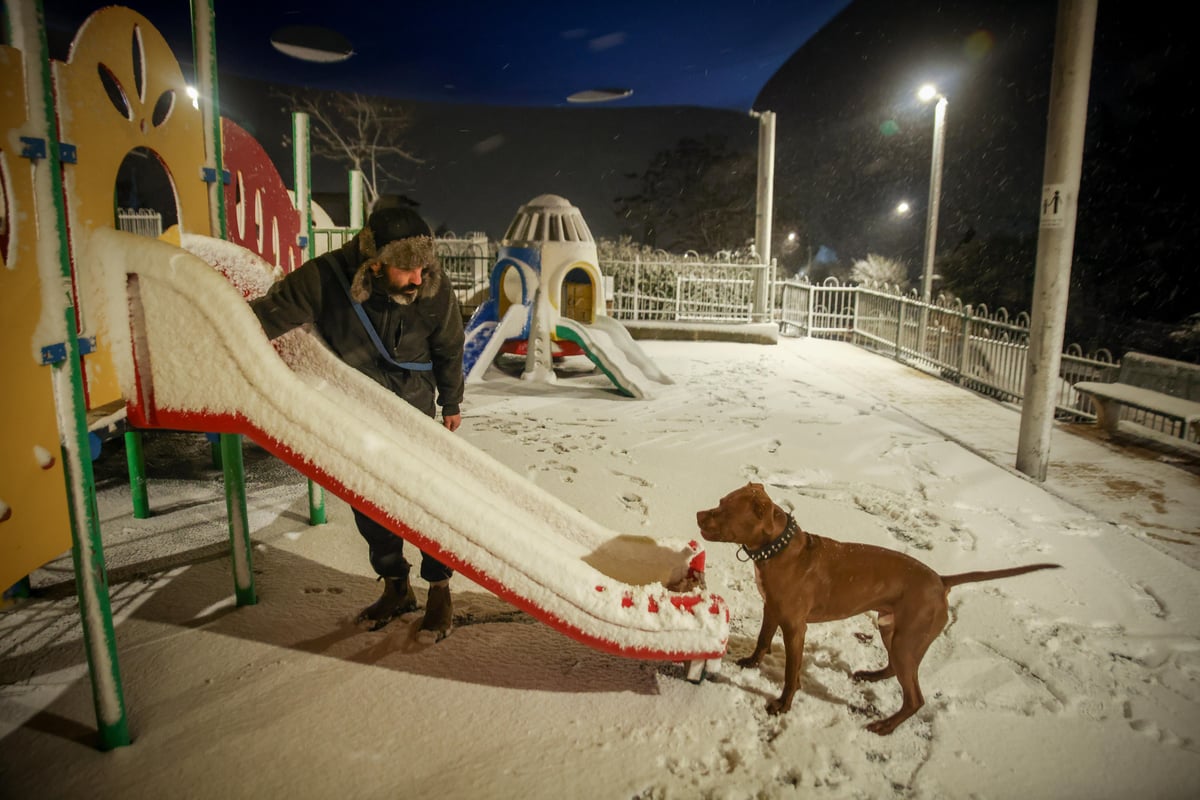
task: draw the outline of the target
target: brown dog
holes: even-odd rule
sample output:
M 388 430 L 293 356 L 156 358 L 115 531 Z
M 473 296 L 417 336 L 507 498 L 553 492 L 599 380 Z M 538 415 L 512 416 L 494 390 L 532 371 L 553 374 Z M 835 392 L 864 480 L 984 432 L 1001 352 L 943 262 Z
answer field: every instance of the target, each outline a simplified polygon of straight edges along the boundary
M 894 675 L 901 685 L 902 707 L 893 716 L 870 723 L 866 729 L 885 736 L 925 704 L 918 680 L 918 668 L 927 649 L 948 622 L 947 590 L 958 584 L 1003 578 L 1061 565 L 1037 564 L 1006 569 L 941 576 L 909 555 L 862 543 L 843 543 L 800 530 L 792 517 L 773 503 L 761 484 L 751 483 L 724 496 L 716 508 L 697 512 L 697 521 L 704 540 L 736 543 L 755 564 L 756 575 L 764 600 L 762 624 L 753 654 L 736 662 L 743 667 L 757 666 L 770 647 L 775 631 L 782 626 L 786 657 L 782 695 L 767 704 L 769 714 L 788 712 L 799 682 L 807 624 L 842 619 L 872 610 L 878 611 L 878 628 L 889 661 L 883 669 L 853 673 L 856 680 L 877 681 Z

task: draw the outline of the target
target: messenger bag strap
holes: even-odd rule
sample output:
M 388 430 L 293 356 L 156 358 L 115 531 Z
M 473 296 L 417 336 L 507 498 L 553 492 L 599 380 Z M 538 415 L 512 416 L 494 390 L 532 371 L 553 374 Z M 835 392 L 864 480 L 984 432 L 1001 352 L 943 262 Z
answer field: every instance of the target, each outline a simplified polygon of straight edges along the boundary
M 347 279 L 336 260 L 328 256 L 324 259 L 329 266 L 340 284 L 369 337 L 384 360 L 391 365 L 401 368 L 416 371 L 431 371 L 433 367 L 432 362 L 398 362 L 391 357 L 386 350 L 374 326 L 370 321 L 360 303 L 354 301 Z

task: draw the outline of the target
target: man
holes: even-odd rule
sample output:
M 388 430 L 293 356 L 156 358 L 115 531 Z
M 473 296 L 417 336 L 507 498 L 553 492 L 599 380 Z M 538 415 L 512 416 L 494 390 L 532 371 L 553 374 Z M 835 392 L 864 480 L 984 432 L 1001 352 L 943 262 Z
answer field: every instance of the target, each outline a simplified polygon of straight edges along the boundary
M 435 390 L 444 428 L 454 432 L 461 423 L 460 405 L 464 389 L 463 370 L 464 329 L 457 299 L 436 260 L 431 229 L 416 212 L 405 207 L 375 210 L 360 233 L 340 249 L 308 261 L 282 279 L 251 306 L 270 339 L 309 322 L 343 361 L 369 376 L 424 413 L 436 419 Z M 402 556 L 403 540 L 355 508 L 356 527 L 369 545 L 370 563 L 384 585 L 382 597 L 361 612 L 357 620 L 378 631 L 396 617 L 419 607 L 409 581 L 410 564 Z M 451 632 L 452 608 L 449 587 L 452 570 L 422 552 L 420 575 L 429 585 L 427 608 L 420 627 L 440 640 Z M 374 341 L 366 321 L 378 336 Z

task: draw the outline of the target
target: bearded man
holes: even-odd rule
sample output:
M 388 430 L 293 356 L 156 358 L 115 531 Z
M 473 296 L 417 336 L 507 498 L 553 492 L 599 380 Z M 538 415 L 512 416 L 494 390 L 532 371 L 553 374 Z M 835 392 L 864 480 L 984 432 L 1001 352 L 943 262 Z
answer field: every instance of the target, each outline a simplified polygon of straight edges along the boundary
M 453 432 L 460 426 L 464 385 L 463 372 L 464 328 L 458 301 L 436 258 L 431 228 L 413 209 L 392 207 L 373 211 L 362 231 L 340 249 L 312 259 L 281 279 L 263 296 L 250 303 L 268 337 L 272 339 L 302 325 L 310 324 L 337 356 L 435 420 L 440 405 L 443 426 Z M 356 526 L 368 544 L 370 564 L 384 585 L 382 597 L 359 613 L 358 621 L 377 631 L 399 615 L 419 609 L 409 579 L 410 566 L 403 556 L 403 539 L 354 508 Z M 439 641 L 451 630 L 450 568 L 422 552 L 420 575 L 430 586 L 421 630 L 432 632 Z

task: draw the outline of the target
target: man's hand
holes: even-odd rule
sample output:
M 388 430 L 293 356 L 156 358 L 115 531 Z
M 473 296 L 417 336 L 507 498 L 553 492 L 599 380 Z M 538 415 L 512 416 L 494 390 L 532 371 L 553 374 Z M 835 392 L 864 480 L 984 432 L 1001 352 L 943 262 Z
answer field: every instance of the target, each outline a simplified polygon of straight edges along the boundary
M 454 415 L 443 415 L 443 426 L 448 430 L 452 432 L 456 431 L 460 427 L 462 419 L 461 414 L 456 414 Z

